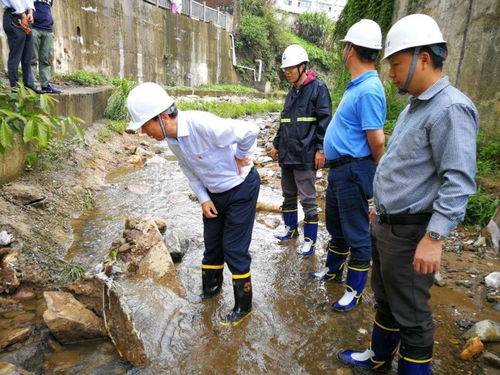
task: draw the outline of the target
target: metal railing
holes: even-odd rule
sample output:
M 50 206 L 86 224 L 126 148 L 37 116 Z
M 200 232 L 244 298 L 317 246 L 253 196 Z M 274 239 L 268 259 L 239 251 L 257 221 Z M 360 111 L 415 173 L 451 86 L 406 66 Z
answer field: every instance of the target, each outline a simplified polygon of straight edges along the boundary
M 227 13 L 221 12 L 217 9 L 206 6 L 205 2 L 201 3 L 193 0 L 182 0 L 182 6 L 181 13 L 195 19 L 206 22 L 211 22 L 229 31 L 231 30 L 230 17 Z M 142 0 L 158 7 L 166 9 L 171 9 L 170 1 L 166 0 Z

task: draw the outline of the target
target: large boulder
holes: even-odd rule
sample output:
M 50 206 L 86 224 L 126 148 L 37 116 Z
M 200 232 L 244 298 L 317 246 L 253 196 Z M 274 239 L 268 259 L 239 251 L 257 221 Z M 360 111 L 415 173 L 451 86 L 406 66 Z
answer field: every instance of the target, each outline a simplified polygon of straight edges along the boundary
M 5 362 L 0 362 L 0 375 L 35 375 L 31 372 L 29 372 L 24 370 L 17 367 L 12 364 Z
M 464 333 L 463 337 L 466 339 L 470 339 L 474 337 L 479 337 L 482 342 L 500 342 L 500 323 L 490 320 L 484 320 L 477 323 L 466 332 Z
M 104 272 L 99 275 L 105 282 L 104 316 L 109 335 L 121 356 L 136 366 L 144 367 L 161 360 L 169 350 L 168 333 L 172 329 L 169 325 L 173 318 L 177 317 L 181 308 L 186 305 L 185 291 L 154 218 L 128 219 L 124 235 L 125 242 L 118 240 L 113 243 L 120 247 L 112 250 L 113 254 L 104 267 Z
M 92 275 L 85 275 L 83 279 L 70 283 L 64 285 L 64 290 L 71 293 L 76 299 L 99 316 L 99 317 L 103 317 L 103 290 L 104 284 L 102 280 Z
M 43 314 L 43 318 L 50 331 L 60 343 L 68 344 L 96 338 L 106 336 L 106 332 L 103 321 L 95 314 L 74 298 L 72 294 L 65 292 L 44 292 L 47 309 Z

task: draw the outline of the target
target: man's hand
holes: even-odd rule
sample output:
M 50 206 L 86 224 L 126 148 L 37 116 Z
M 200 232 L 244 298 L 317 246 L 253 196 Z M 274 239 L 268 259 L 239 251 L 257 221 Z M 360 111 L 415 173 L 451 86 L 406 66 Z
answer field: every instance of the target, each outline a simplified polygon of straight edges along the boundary
M 325 156 L 323 152 L 317 151 L 315 154 L 315 168 L 316 170 L 321 169 L 324 167 L 325 161 Z
M 426 233 L 417 246 L 414 258 L 413 265 L 415 272 L 423 274 L 438 272 L 440 268 L 441 262 L 441 256 L 443 240 L 431 240 Z
M 207 218 L 216 218 L 218 213 L 216 208 L 211 200 L 209 200 L 201 204 L 203 215 Z
M 277 149 L 273 147 L 268 153 L 268 154 L 273 160 L 277 160 L 278 156 L 278 151 Z
M 26 13 L 22 13 L 19 20 L 19 23 L 22 29 L 24 30 L 28 28 L 29 28 L 29 19 L 27 14 Z
M 368 216 L 369 222 L 372 222 L 374 219 L 376 215 L 376 212 L 375 207 L 371 207 L 368 212 Z
M 246 157 L 242 159 L 239 159 L 235 157 L 235 159 L 238 169 L 238 174 L 241 175 L 242 171 L 242 167 L 250 165 L 252 159 L 250 157 Z

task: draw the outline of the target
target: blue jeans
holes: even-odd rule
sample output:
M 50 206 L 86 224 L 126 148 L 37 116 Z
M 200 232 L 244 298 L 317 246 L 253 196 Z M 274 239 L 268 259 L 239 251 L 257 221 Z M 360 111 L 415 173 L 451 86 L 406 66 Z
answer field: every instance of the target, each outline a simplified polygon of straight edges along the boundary
M 216 218 L 207 218 L 203 216 L 205 249 L 202 264 L 207 265 L 222 265 L 225 261 L 233 274 L 244 274 L 250 271 L 251 257 L 248 250 L 251 241 L 256 209 L 256 205 L 260 187 L 260 178 L 258 172 L 253 168 L 241 184 L 225 192 L 216 194 L 208 193 L 217 210 L 218 214 Z
M 329 170 L 328 187 L 326 197 L 326 225 L 333 244 L 339 249 L 346 250 L 350 248 L 351 252 L 351 259 L 362 261 L 371 261 L 371 242 L 368 215 L 368 200 L 373 196 L 373 181 L 375 170 L 375 164 L 371 159 L 354 161 Z

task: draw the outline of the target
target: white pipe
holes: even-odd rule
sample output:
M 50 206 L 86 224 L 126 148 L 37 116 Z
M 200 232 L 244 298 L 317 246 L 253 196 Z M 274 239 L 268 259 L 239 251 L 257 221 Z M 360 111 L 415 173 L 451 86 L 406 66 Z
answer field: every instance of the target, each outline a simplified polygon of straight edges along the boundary
M 262 62 L 260 59 L 255 61 L 260 61 L 259 68 L 259 73 L 258 80 L 256 74 L 256 70 L 255 68 L 239 65 L 237 63 L 235 51 L 234 37 L 231 32 L 230 34 L 229 32 L 230 39 L 231 37 L 231 42 L 232 60 L 233 66 L 244 69 L 249 70 L 253 72 L 254 80 L 255 81 L 259 81 L 260 83 L 261 77 Z

